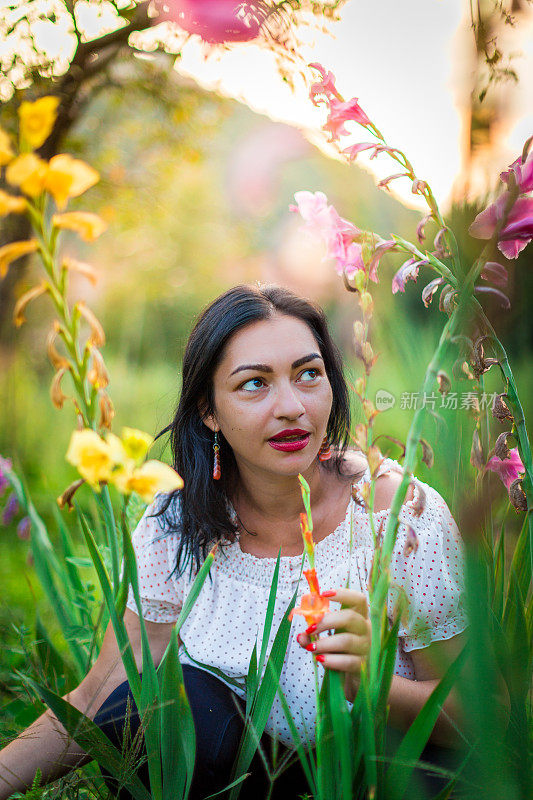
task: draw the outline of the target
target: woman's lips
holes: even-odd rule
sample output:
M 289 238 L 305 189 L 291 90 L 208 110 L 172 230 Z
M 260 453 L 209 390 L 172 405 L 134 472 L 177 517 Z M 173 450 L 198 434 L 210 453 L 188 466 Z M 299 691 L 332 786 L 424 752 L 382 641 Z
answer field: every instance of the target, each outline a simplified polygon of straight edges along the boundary
M 301 450 L 307 446 L 310 438 L 310 434 L 306 434 L 296 437 L 281 439 L 272 439 L 268 440 L 269 445 L 278 451 L 291 452 Z

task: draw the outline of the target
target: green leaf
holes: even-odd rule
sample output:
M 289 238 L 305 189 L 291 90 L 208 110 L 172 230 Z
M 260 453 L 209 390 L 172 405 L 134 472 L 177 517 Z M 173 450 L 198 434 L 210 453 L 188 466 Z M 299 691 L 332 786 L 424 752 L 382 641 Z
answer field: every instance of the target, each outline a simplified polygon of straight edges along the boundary
M 196 738 L 193 717 L 185 689 L 181 664 L 179 658 L 178 638 L 174 627 L 171 636 L 170 643 L 159 671 L 161 683 L 161 755 L 163 767 L 163 800 L 176 800 L 187 797 L 193 777 L 196 749 Z
M 35 652 L 41 667 L 42 674 L 49 680 L 52 675 L 58 692 L 63 692 L 75 685 L 77 676 L 70 665 L 59 653 L 52 643 L 40 617 L 39 613 L 36 611 L 36 633 Z
M 263 734 L 276 692 L 286 652 L 291 625 L 287 617 L 296 603 L 297 591 L 296 590 L 286 610 L 275 637 L 265 671 L 252 704 L 250 718 L 247 714 L 248 723 L 244 728 L 232 774 L 232 779 L 247 771 L 257 747 L 257 743 Z M 229 800 L 235 800 L 239 793 L 240 785 L 231 790 Z M 277 592 L 277 586 L 274 582 L 272 591 Z
M 401 800 L 404 796 L 408 786 L 409 780 L 418 760 L 424 749 L 441 711 L 442 706 L 458 677 L 464 665 L 468 648 L 464 649 L 449 667 L 441 680 L 432 692 L 428 699 L 406 733 L 385 776 L 386 797 L 390 800 Z

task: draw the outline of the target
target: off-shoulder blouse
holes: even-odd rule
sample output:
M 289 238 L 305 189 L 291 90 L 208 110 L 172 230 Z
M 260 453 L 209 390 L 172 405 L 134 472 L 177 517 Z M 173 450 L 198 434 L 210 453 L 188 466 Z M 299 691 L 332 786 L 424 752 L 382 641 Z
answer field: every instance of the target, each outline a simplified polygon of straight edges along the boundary
M 395 674 L 411 679 L 415 678 L 410 652 L 456 635 L 467 627 L 464 600 L 462 543 L 457 526 L 445 501 L 436 490 L 414 476 L 414 497 L 403 504 L 390 570 L 393 587 L 388 600 L 389 618 L 393 617 L 399 589 L 404 591 L 409 602 L 409 612 L 401 621 L 395 669 Z M 180 661 L 184 664 L 215 668 L 228 678 L 226 682 L 240 697 L 245 698 L 245 681 L 254 644 L 260 649 L 268 600 L 276 559 L 258 557 L 241 550 L 238 538 L 218 549 L 210 573 L 181 631 Z M 147 508 L 132 537 L 136 555 L 143 616 L 147 621 L 165 623 L 175 622 L 195 576 L 187 570 L 178 578 L 175 573 L 178 533 L 165 534 L 159 517 L 152 517 L 154 504 Z M 368 584 L 374 549 L 369 513 L 352 499 L 347 508 L 345 517 L 335 530 L 315 544 L 315 566 L 322 591 L 347 585 L 368 595 Z M 296 635 L 307 627 L 303 618 L 296 614 L 293 619 L 280 684 L 302 739 L 313 745 L 316 710 L 313 657 L 296 642 Z M 281 556 L 277 595 L 267 655 L 289 602 L 297 588 L 297 602 L 309 590 L 302 572 L 302 555 Z M 265 730 L 289 747 L 295 746 L 277 694 Z M 403 470 L 397 461 L 386 457 L 381 464 L 378 476 L 392 469 Z M 387 520 L 390 508 L 374 512 L 375 531 Z M 371 478 L 368 465 L 362 477 L 353 484 L 356 488 Z M 138 611 L 130 589 L 127 608 Z M 331 610 L 340 608 L 339 603 L 331 602 Z M 319 664 L 319 682 L 325 669 Z

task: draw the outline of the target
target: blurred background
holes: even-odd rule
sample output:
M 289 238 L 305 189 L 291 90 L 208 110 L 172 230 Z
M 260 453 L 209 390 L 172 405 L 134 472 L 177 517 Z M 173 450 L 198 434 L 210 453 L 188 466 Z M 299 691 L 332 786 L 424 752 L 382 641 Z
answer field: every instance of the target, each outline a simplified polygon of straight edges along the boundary
M 379 191 L 376 181 L 396 170 L 386 157 L 344 164 L 321 131 L 325 111 L 309 102 L 310 62 L 319 61 L 336 74 L 338 88 L 346 98 L 355 96 L 391 144 L 404 149 L 421 178 L 431 183 L 446 219 L 455 232 L 465 264 L 469 266 L 481 248 L 468 234 L 469 224 L 497 187 L 499 173 L 520 154 L 524 141 L 533 131 L 533 10 L 526 0 L 479 1 L 472 20 L 469 4 L 460 0 L 383 0 L 372 7 L 361 2 L 281 3 L 278 17 L 251 42 L 212 44 L 168 22 L 154 27 L 151 6 L 93 0 L 2 0 L 0 7 L 2 126 L 13 130 L 19 101 L 62 91 L 64 115 L 42 155 L 65 151 L 84 159 L 100 172 L 101 182 L 70 207 L 99 213 L 110 224 L 107 232 L 92 246 L 64 237 L 63 251 L 98 268 L 98 284 L 72 280 L 72 298 L 83 297 L 103 323 L 108 340 L 103 352 L 111 374 L 110 393 L 117 411 L 115 430 L 126 424 L 155 434 L 169 422 L 179 394 L 181 354 L 197 312 L 224 289 L 241 282 L 278 281 L 324 305 L 351 382 L 362 374 L 352 355 L 352 323 L 360 314 L 354 295 L 347 293 L 320 245 L 288 209 L 296 190 L 324 191 L 342 216 L 385 237 L 394 232 L 414 242 L 423 210 L 406 185 L 396 182 L 394 192 Z M 0 451 L 24 474 L 36 505 L 47 521 L 53 519 L 54 500 L 76 476 L 63 457 L 76 419 L 70 406 L 56 411 L 48 397 L 52 371 L 46 356 L 46 339 L 54 314 L 45 300 L 29 307 L 27 325 L 15 331 L 11 321 L 13 303 L 39 278 L 39 265 L 17 261 L 0 287 Z M 385 389 L 395 400 L 377 419 L 375 432 L 404 441 L 414 412 L 401 399 L 418 391 L 446 318 L 435 303 L 426 309 L 419 295 L 433 275 L 423 267 L 417 283 L 407 282 L 405 294 L 391 292 L 391 279 L 400 262 L 394 257 L 381 261 L 379 285 L 372 287 L 375 306 L 370 340 L 379 357 L 371 377 L 370 398 Z M 474 418 L 460 398 L 474 387 L 466 375 L 451 374 L 456 354 L 445 367 L 459 396 L 458 410 L 435 407 L 436 415 L 428 415 L 424 435 L 435 451 L 432 470 L 420 461 L 417 476 L 435 487 L 458 516 L 464 496 L 475 489 L 476 472 L 469 462 Z M 527 419 L 533 409 L 532 345 L 533 249 L 508 266 L 510 310 L 503 309 L 495 298 L 478 295 L 509 353 Z M 0 529 L 0 626 L 8 638 L 41 596 L 28 557 L 28 542 L 17 537 L 15 522 Z M 487 476 L 497 508 L 509 505 L 505 489 L 494 475 Z M 25 235 L 4 218 L 0 244 Z M 485 375 L 485 392 L 504 391 L 494 368 Z M 392 441 L 381 438 L 381 450 L 395 459 L 402 453 Z M 517 515 L 511 508 L 506 519 L 512 530 Z M 505 428 L 491 419 L 494 438 Z M 428 226 L 428 249 L 437 230 Z

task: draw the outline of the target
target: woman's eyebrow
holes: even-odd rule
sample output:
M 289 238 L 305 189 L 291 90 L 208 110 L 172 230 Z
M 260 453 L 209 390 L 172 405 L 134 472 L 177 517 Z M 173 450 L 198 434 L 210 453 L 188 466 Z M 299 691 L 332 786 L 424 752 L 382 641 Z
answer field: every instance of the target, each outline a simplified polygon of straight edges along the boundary
M 257 364 L 245 364 L 238 367 L 230 373 L 230 377 L 235 374 L 242 371 L 248 370 L 265 372 L 266 373 L 271 373 L 274 371 L 270 365 L 255 363 Z M 312 353 L 298 359 L 292 363 L 291 368 L 292 370 L 310 361 L 317 359 L 323 360 L 319 353 Z

